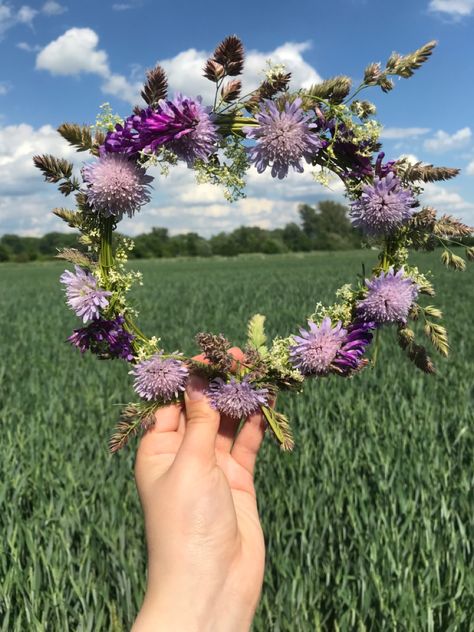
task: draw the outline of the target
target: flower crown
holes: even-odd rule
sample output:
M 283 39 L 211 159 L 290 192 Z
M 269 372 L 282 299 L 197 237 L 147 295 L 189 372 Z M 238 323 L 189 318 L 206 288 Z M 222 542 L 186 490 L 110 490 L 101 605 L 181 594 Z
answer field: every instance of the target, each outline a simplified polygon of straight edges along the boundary
M 93 128 L 65 123 L 57 131 L 79 151 L 88 151 L 96 158 L 81 168 L 82 181 L 73 174 L 73 164 L 50 155 L 34 156 L 34 161 L 48 182 L 58 183 L 61 193 L 75 196 L 78 210 L 54 209 L 54 213 L 80 232 L 82 250 L 64 249 L 58 256 L 76 265 L 61 276 L 69 306 L 85 325 L 75 330 L 68 340 L 82 352 L 90 351 L 101 358 L 120 358 L 129 363 L 140 402 L 127 405 L 110 443 L 111 451 L 119 450 L 140 428 L 145 429 L 154 422 L 154 412 L 163 405 L 182 400 L 187 380 L 194 373 L 205 374 L 209 381 L 208 395 L 213 408 L 238 421 L 260 410 L 283 449 L 292 449 L 293 443 L 288 420 L 271 405 L 280 390 L 301 390 L 305 378 L 334 374 L 347 378 L 370 364 L 366 354 L 374 336 L 387 326 L 397 327 L 398 341 L 416 367 L 430 374 L 435 371 L 432 361 L 408 323 L 423 318 L 425 334 L 438 352 L 448 355 L 447 333 L 440 321 L 442 314 L 438 308 L 417 303 L 419 295 L 435 295 L 429 278 L 408 262 L 409 249 L 431 250 L 442 244 L 442 261 L 450 267 L 463 270 L 466 262 L 448 246 L 471 233 L 471 229 L 447 214 L 438 219 L 433 208 L 421 207 L 417 199 L 424 183 L 452 178 L 459 170 L 400 160 L 386 161 L 379 142 L 380 127 L 373 118 L 376 109 L 371 102 L 354 98 L 369 86 L 378 86 L 386 93 L 394 87 L 391 77 L 409 78 L 430 56 L 435 45 L 432 41 L 409 55 L 392 54 L 383 69 L 377 62 L 366 67 L 362 84 L 351 93 L 351 79 L 340 75 L 307 89 L 289 90 L 290 75 L 282 66 L 270 66 L 259 88 L 242 97 L 239 77 L 244 67 L 244 52 L 240 40 L 233 35 L 222 41 L 204 67 L 204 76 L 216 85 L 213 106 L 181 94 L 168 98 L 166 73 L 158 66 L 149 72 L 141 94 L 148 107 L 137 107 L 124 121 L 105 111 Z M 180 160 L 196 171 L 198 181 L 223 185 L 230 202 L 244 195 L 244 172 L 253 165 L 259 174 L 269 169 L 274 178 L 285 179 L 290 169 L 302 173 L 307 164 L 321 183 L 332 173 L 342 180 L 350 205 L 350 220 L 371 246 L 381 250 L 371 277 L 343 287 L 336 292 L 337 301 L 329 306 L 319 305 L 299 334 L 267 341 L 264 329 L 264 316 L 257 314 L 249 321 L 247 347 L 236 351 L 222 334 L 200 333 L 195 337 L 202 353 L 192 358 L 162 349 L 158 338 L 148 338 L 135 324 L 136 311 L 128 302 L 127 293 L 140 276 L 124 268 L 132 242 L 124 238 L 112 241 L 112 234 L 123 216 L 133 217 L 150 199 L 151 177 L 146 169 L 157 165 L 163 174 Z M 474 259 L 474 248 L 466 248 L 467 258 Z

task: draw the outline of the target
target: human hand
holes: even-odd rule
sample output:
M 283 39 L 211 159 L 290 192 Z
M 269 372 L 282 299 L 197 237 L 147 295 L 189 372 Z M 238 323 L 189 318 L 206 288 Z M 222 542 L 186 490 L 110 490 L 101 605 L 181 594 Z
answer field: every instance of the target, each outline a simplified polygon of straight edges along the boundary
M 249 630 L 259 598 L 263 581 L 265 551 L 263 535 L 259 519 L 253 477 L 256 457 L 264 435 L 266 424 L 259 412 L 246 421 L 236 439 L 237 424 L 211 408 L 203 391 L 207 382 L 194 375 L 189 381 L 185 397 L 185 406 L 171 405 L 158 411 L 155 425 L 146 432 L 140 443 L 135 466 L 136 480 L 144 512 L 148 551 L 148 580 L 145 598 L 132 632 L 165 631 L 182 632 L 239 632 Z M 241 360 L 242 351 L 232 348 L 233 356 Z

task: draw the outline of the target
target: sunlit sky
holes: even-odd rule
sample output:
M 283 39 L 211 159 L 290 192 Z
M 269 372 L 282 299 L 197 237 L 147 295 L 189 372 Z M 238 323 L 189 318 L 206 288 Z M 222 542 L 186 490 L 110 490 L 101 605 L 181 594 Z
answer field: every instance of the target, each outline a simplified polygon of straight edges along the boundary
M 122 116 L 127 116 L 135 103 L 141 103 L 139 93 L 145 70 L 160 62 L 168 72 L 171 92 L 180 91 L 190 96 L 202 95 L 205 101 L 212 97 L 212 84 L 201 76 L 204 61 L 223 37 L 234 32 L 243 40 L 248 55 L 244 83 L 250 87 L 258 85 L 268 59 L 284 64 L 292 74 L 295 89 L 337 74 L 348 74 L 357 85 L 369 61 L 385 61 L 392 51 L 406 53 L 435 38 L 439 43 L 431 60 L 410 80 L 398 80 L 394 91 L 386 95 L 374 88 L 365 95 L 376 103 L 387 157 L 396 158 L 404 153 L 418 160 L 462 168 L 462 175 L 452 182 L 428 185 L 424 201 L 441 211 L 453 213 L 474 225 L 474 155 L 473 124 L 474 0 L 401 0 L 391 3 L 380 0 L 301 0 L 297 3 L 260 1 L 177 3 L 144 0 L 59 2 L 54 0 L 25 3 L 0 0 L 0 233 L 39 235 L 52 230 L 68 230 L 50 211 L 51 207 L 71 204 L 41 180 L 41 174 L 32 167 L 31 156 L 36 153 L 52 153 L 73 159 L 79 168 L 87 158 L 72 151 L 54 130 L 63 121 L 93 124 L 100 105 L 106 101 Z M 328 191 L 315 182 L 309 168 L 302 174 L 290 174 L 284 182 L 273 181 L 268 172 L 259 177 L 252 168 L 248 173 L 247 199 L 228 204 L 220 190 L 209 185 L 196 185 L 191 171 L 180 165 L 166 179 L 156 178 L 152 202 L 133 219 L 124 221 L 120 229 L 132 235 L 163 225 L 173 233 L 194 230 L 206 236 L 244 224 L 272 228 L 297 219 L 297 205 L 329 198 L 343 200 L 338 184 Z

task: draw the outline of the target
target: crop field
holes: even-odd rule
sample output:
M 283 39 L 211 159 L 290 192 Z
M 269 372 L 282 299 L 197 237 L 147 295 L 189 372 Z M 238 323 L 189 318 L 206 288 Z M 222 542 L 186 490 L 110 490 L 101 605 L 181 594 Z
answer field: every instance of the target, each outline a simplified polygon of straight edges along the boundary
M 268 436 L 259 457 L 256 482 L 268 553 L 265 583 L 253 630 L 260 632 L 366 631 L 467 632 L 474 629 L 473 512 L 474 412 L 474 265 L 463 273 L 444 270 L 435 255 L 419 255 L 418 264 L 435 272 L 438 296 L 429 300 L 444 311 L 452 349 L 448 361 L 435 356 L 439 374 L 427 377 L 412 366 L 395 344 L 394 331 L 385 330 L 376 366 L 349 380 L 333 377 L 311 382 L 300 395 L 280 396 L 279 406 L 293 422 L 296 444 L 294 452 L 286 455 Z M 122 404 L 134 399 L 126 364 L 83 357 L 63 341 L 78 321 L 64 305 L 58 277 L 64 266 L 55 262 L 39 264 L 4 264 L 0 266 L 0 534 L 0 630 L 7 632 L 65 632 L 128 631 L 141 602 L 145 583 L 145 551 L 142 518 L 133 477 L 134 443 L 116 456 L 108 455 L 107 445 Z M 159 335 L 166 350 L 196 351 L 192 336 L 199 331 L 224 332 L 235 344 L 244 343 L 246 322 L 254 312 L 266 313 L 269 336 L 287 335 L 303 323 L 318 301 L 332 301 L 334 290 L 360 272 L 363 259 L 370 267 L 375 255 L 369 252 L 250 257 L 225 260 L 169 260 L 135 263 L 144 273 L 145 286 L 135 291 L 141 310 L 140 324 L 147 333 Z

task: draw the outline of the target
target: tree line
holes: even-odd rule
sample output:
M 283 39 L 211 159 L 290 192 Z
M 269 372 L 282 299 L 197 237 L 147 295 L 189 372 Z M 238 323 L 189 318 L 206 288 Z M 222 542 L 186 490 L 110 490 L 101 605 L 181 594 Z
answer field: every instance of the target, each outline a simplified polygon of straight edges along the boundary
M 134 237 L 135 248 L 130 254 L 132 258 L 143 258 L 193 256 L 205 257 L 214 255 L 231 256 L 247 253 L 258 253 L 275 254 L 289 252 L 302 252 L 316 250 L 335 250 L 352 249 L 361 247 L 361 236 L 352 226 L 348 218 L 347 209 L 344 205 L 331 201 L 323 201 L 314 207 L 303 203 L 298 209 L 300 223 L 292 222 L 287 224 L 282 228 L 267 230 L 253 226 L 242 226 L 228 233 L 221 232 L 207 239 L 194 232 L 170 236 L 167 228 L 152 228 L 151 232 Z M 81 248 L 77 241 L 78 233 L 50 232 L 41 237 L 23 237 L 12 234 L 6 234 L 0 237 L 0 261 L 24 262 L 54 258 L 60 249 L 67 247 Z

